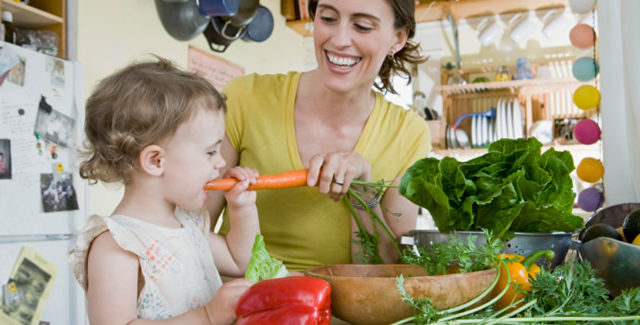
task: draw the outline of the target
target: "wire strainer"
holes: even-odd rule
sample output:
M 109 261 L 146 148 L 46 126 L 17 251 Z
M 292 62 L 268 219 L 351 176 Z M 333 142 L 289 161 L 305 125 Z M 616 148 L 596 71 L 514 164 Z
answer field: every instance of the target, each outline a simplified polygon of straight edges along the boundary
M 537 261 L 537 264 L 549 267 L 554 267 L 562 263 L 567 254 L 569 248 L 576 249 L 580 243 L 572 239 L 573 233 L 558 232 L 550 233 L 532 233 L 516 232 L 512 239 L 504 243 L 503 252 L 509 254 L 518 254 L 526 257 L 530 254 L 538 250 L 547 249 L 554 251 L 555 255 L 550 263 L 543 259 Z M 462 242 L 466 242 L 468 236 L 476 236 L 475 244 L 479 246 L 483 245 L 487 242 L 482 231 L 459 231 L 451 234 L 441 233 L 436 230 L 414 230 L 401 238 L 402 245 L 414 245 L 427 250 L 435 243 L 447 242 L 452 234 L 457 235 Z

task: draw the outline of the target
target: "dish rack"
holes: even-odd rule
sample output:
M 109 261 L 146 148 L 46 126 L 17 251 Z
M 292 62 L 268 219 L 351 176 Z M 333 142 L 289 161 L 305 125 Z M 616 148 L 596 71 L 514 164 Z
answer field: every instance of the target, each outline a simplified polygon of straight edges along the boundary
M 523 127 L 522 136 L 529 138 L 532 134 L 532 127 L 536 121 L 553 121 L 557 119 L 563 119 L 591 117 L 597 113 L 596 109 L 584 111 L 576 107 L 572 100 L 573 93 L 577 87 L 586 84 L 595 84 L 595 82 L 587 83 L 582 83 L 574 79 L 568 71 L 569 61 L 549 63 L 545 69 L 555 71 L 548 78 L 527 80 L 494 81 L 456 85 L 446 85 L 451 74 L 460 74 L 468 82 L 474 79 L 474 76 L 489 76 L 493 79 L 496 69 L 481 69 L 441 70 L 441 85 L 435 89 L 442 93 L 443 103 L 443 118 L 441 127 L 436 130 L 432 130 L 432 137 L 443 139 L 440 143 L 440 149 L 456 149 L 451 147 L 452 141 L 447 141 L 447 134 L 451 137 L 450 130 L 460 116 L 470 113 L 481 113 L 486 112 L 491 108 L 499 108 L 499 102 L 514 101 L 521 107 L 521 114 L 514 114 L 521 118 L 522 122 L 514 120 L 513 124 L 520 123 Z M 492 137 L 484 134 L 483 139 L 479 139 L 477 132 L 474 140 L 473 124 L 475 119 L 468 118 L 462 121 L 457 127 L 466 133 L 471 144 L 480 144 L 474 147 L 482 147 L 490 144 Z M 535 74 L 538 66 L 532 65 Z M 493 139 L 497 140 L 501 138 L 494 135 Z M 512 72 L 514 67 L 510 67 Z

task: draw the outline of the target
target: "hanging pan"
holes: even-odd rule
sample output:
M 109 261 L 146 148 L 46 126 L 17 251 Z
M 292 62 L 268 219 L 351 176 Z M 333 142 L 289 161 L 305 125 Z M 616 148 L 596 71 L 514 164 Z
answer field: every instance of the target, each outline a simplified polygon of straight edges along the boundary
M 239 7 L 236 13 L 228 15 L 222 15 L 221 17 L 224 22 L 228 22 L 233 25 L 237 27 L 245 26 L 250 24 L 257 12 L 259 7 L 259 0 L 239 0 Z
M 260 6 L 257 11 L 256 15 L 248 26 L 246 32 L 242 38 L 242 40 L 250 42 L 262 42 L 269 38 L 273 31 L 274 25 L 274 19 L 272 14 L 269 9 L 263 6 Z
M 204 31 L 204 35 L 208 43 L 211 50 L 221 53 L 225 51 L 231 43 L 241 37 L 246 31 L 246 26 L 238 27 L 232 25 L 229 21 L 225 22 L 220 19 L 220 17 L 212 17 L 208 25 Z
M 192 39 L 204 31 L 207 26 L 209 19 L 200 14 L 197 4 L 195 0 L 175 1 L 177 0 L 155 0 L 156 9 L 160 18 L 162 24 L 166 31 L 174 38 L 180 41 L 187 41 Z
M 220 16 L 230 16 L 235 14 L 239 11 L 240 0 L 198 0 L 198 7 L 201 15 L 209 17 Z

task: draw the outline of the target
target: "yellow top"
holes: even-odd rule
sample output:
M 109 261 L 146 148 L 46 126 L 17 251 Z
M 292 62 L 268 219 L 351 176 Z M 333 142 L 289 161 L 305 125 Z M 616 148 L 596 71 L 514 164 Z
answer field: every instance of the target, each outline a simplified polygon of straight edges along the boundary
M 226 123 L 226 132 L 233 146 L 239 154 L 239 165 L 257 169 L 261 175 L 276 173 L 304 168 L 297 149 L 294 125 L 294 107 L 300 75 L 299 71 L 285 74 L 267 75 L 252 74 L 234 79 L 225 88 L 223 92 L 228 98 L 228 109 Z M 257 202 L 261 232 L 264 236 L 267 249 L 271 255 L 285 262 L 287 268 L 294 270 L 304 270 L 310 267 L 327 264 L 351 264 L 351 227 L 349 210 L 343 202 L 334 202 L 325 195 L 319 193 L 315 187 L 288 188 L 258 191 Z M 426 122 L 415 113 L 386 101 L 381 94 L 376 93 L 375 106 L 359 140 L 354 149 L 372 165 L 372 180 L 391 180 L 401 174 L 417 160 L 426 156 L 430 149 L 430 138 Z M 228 217 L 225 213 L 221 234 L 227 233 L 229 228 Z

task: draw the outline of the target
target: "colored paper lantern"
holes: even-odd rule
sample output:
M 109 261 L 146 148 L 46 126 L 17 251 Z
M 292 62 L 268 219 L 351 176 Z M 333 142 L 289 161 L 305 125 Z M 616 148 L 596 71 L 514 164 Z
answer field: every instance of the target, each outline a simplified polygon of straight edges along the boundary
M 592 10 L 595 6 L 596 0 L 569 0 L 569 5 L 572 11 L 579 14 L 583 14 L 588 12 Z
M 582 210 L 587 211 L 595 211 L 603 205 L 604 201 L 604 197 L 601 191 L 594 187 L 593 187 L 582 190 L 578 196 L 578 205 Z
M 590 119 L 583 119 L 578 122 L 574 128 L 574 136 L 576 140 L 583 144 L 592 144 L 596 142 L 600 139 L 601 134 L 601 130 L 597 123 Z
M 599 181 L 602 177 L 604 173 L 604 167 L 601 161 L 597 159 L 588 157 L 583 159 L 579 164 L 576 170 L 578 176 L 582 181 L 593 183 Z
M 569 37 L 571 42 L 573 46 L 579 49 L 588 49 L 594 46 L 596 38 L 596 34 L 592 27 L 586 24 L 577 24 L 571 29 Z
M 594 87 L 590 85 L 584 85 L 577 88 L 574 92 L 573 96 L 573 100 L 577 107 L 584 110 L 587 110 L 595 108 L 599 106 L 601 100 L 601 96 L 599 91 Z
M 572 73 L 575 78 L 580 81 L 585 82 L 592 80 L 596 77 L 599 72 L 599 65 L 593 58 L 589 57 L 581 57 L 574 62 L 572 68 Z

